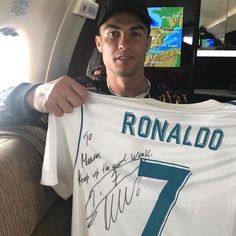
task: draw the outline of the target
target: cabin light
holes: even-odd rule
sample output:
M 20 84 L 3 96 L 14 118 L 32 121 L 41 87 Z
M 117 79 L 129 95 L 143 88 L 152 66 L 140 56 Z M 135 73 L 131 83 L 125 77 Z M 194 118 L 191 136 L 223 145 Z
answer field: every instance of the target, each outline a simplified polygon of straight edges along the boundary
M 0 52 L 1 78 L 0 91 L 1 91 L 7 88 L 15 85 L 21 82 L 28 81 L 29 73 L 29 65 L 27 41 L 25 40 L 24 36 L 17 32 L 14 28 L 8 27 L 2 27 L 0 30 Z
M 197 56 L 200 57 L 236 57 L 236 51 L 234 50 L 198 50 L 197 52 Z
M 183 42 L 188 43 L 186 44 L 192 45 L 193 43 L 193 37 L 188 36 L 184 36 L 183 38 Z

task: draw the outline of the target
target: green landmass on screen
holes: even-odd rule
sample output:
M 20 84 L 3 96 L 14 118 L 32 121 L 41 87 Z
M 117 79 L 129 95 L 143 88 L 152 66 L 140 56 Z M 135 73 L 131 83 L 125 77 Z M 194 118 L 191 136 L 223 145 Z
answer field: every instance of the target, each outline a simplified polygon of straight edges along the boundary
M 168 52 L 163 52 L 159 54 L 155 55 L 152 54 L 147 52 L 146 56 L 145 65 L 147 67 L 179 67 L 180 65 L 180 58 L 181 60 L 180 49 L 174 49 L 166 51 Z
M 153 10 L 153 14 L 158 14 L 162 19 L 162 24 L 160 27 L 152 28 L 150 35 L 151 35 L 152 39 L 151 43 L 150 48 L 154 48 L 162 45 L 164 42 L 165 37 L 171 33 L 172 33 L 175 27 L 179 27 L 181 28 L 183 24 L 183 8 L 181 7 L 164 7 L 160 9 L 162 10 L 161 11 L 157 10 Z M 181 49 L 179 48 L 175 48 L 164 52 L 159 53 L 158 55 L 147 52 L 146 56 L 145 65 L 145 66 L 150 67 L 178 67 L 180 66 L 181 54 Z
M 183 24 L 183 8 L 179 7 L 164 7 L 160 10 L 162 11 L 154 10 L 153 13 L 160 15 L 162 18 L 162 26 L 160 27 L 167 29 L 172 29 L 177 26 L 181 27 Z

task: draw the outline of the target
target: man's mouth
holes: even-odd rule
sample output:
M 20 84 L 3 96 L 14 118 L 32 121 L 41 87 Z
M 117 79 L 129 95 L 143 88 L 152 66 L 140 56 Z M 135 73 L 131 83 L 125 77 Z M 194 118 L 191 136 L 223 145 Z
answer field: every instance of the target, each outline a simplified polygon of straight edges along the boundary
M 118 55 L 120 56 L 116 56 L 115 59 L 115 60 L 122 61 L 128 61 L 134 58 L 132 56 L 122 55 Z

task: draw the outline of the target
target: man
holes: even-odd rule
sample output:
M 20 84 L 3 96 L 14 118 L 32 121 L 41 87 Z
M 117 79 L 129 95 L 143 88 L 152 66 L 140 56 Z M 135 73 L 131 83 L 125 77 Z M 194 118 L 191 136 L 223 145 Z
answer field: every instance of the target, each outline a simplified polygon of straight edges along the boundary
M 98 19 L 99 33 L 95 40 L 98 50 L 102 53 L 107 75 L 105 90 L 101 85 L 101 91 L 117 96 L 107 96 L 91 93 L 86 103 L 78 108 L 71 114 L 59 118 L 55 116 L 73 109 L 72 98 L 64 93 L 67 103 L 56 102 L 58 108 L 49 117 L 49 125 L 42 173 L 41 184 L 52 186 L 61 197 L 68 198 L 73 194 L 72 236 L 93 236 L 97 235 L 110 236 L 151 236 L 162 235 L 187 236 L 212 235 L 217 236 L 226 235 L 230 236 L 235 235 L 235 208 L 232 204 L 236 196 L 235 180 L 236 176 L 235 172 L 236 164 L 235 153 L 236 111 L 233 105 L 219 103 L 211 100 L 201 104 L 177 105 L 161 103 L 153 99 L 131 99 L 122 97 L 149 97 L 158 98 L 158 92 L 154 86 L 150 86 L 144 74 L 143 64 L 146 51 L 150 45 L 149 26 L 150 19 L 141 0 L 106 0 L 107 5 L 102 6 Z M 81 95 L 82 87 L 78 86 L 74 94 L 80 94 L 77 105 L 82 104 L 86 99 L 86 91 Z M 45 103 L 40 109 L 49 111 L 53 107 Z
M 51 82 L 39 85 L 35 85 L 24 83 L 11 90 L 4 101 L 7 113 L 7 121 L 10 117 L 14 117 L 17 121 L 41 124 L 42 117 L 42 113 L 52 113 L 58 116 L 62 116 L 63 114 L 72 112 L 74 108 L 79 106 L 85 102 L 87 93 L 85 87 L 91 87 L 91 83 L 94 88 L 102 93 L 128 97 L 150 97 L 167 102 L 176 103 L 187 103 L 186 92 L 180 91 L 175 91 L 157 86 L 152 86 L 144 74 L 144 60 L 146 52 L 149 48 L 151 39 L 149 35 L 151 19 L 148 14 L 146 7 L 142 1 L 135 1 L 135 8 L 132 0 L 127 1 L 121 0 L 105 2 L 104 6 L 100 8 L 98 15 L 98 26 L 99 34 L 95 39 L 96 45 L 103 58 L 106 69 L 107 77 L 97 82 L 93 82 L 87 78 L 79 78 L 73 79 L 68 76 L 64 76 Z

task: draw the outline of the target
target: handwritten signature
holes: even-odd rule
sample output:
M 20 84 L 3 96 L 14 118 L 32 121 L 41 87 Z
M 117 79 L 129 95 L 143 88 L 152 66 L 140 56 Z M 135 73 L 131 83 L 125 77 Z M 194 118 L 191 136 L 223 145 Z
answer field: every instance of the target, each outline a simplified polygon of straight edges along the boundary
M 138 169 L 139 165 L 139 160 L 131 160 L 108 172 L 93 186 L 89 194 L 89 196 L 85 206 L 85 209 L 87 213 L 88 227 L 91 227 L 97 215 L 99 210 L 103 203 L 105 229 L 109 230 L 112 222 L 116 222 L 118 215 L 124 211 L 126 205 L 130 205 L 135 195 L 138 197 L 140 193 L 140 188 L 139 186 L 140 178 L 136 173 Z M 120 172 L 120 167 L 124 167 L 131 168 L 131 172 L 130 170 L 125 173 Z M 133 162 L 136 162 L 136 165 L 132 164 Z

